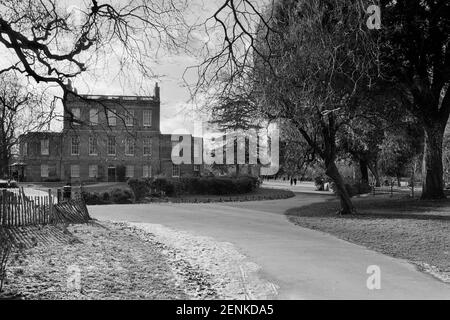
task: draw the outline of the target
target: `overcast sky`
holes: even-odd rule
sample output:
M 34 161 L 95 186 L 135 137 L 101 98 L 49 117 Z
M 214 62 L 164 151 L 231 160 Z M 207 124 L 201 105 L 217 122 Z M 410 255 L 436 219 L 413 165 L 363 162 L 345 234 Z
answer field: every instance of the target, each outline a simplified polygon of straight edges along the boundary
M 170 133 L 175 130 L 185 128 L 190 131 L 193 123 L 192 111 L 193 105 L 189 103 L 190 97 L 189 91 L 186 86 L 185 79 L 190 83 L 196 82 L 196 77 L 193 71 L 189 72 L 182 78 L 187 68 L 199 65 L 200 60 L 192 55 L 187 54 L 182 52 L 177 54 L 161 51 L 155 61 L 149 61 L 152 69 L 156 77 L 147 81 L 147 83 L 143 84 L 145 93 L 152 94 L 155 83 L 158 82 L 161 89 L 161 129 L 163 133 Z M 105 66 L 101 62 L 95 71 L 95 77 L 91 77 L 89 73 L 78 78 L 74 83 L 79 93 L 96 94 L 126 95 L 143 94 L 143 92 L 136 89 L 129 84 L 123 83 L 116 77 L 117 73 L 117 65 L 113 62 Z M 214 12 L 224 0 L 188 0 L 189 6 L 186 12 L 186 18 L 190 21 L 198 20 L 202 21 L 212 16 Z M 202 43 L 202 35 L 195 33 L 192 38 Z M 71 0 L 68 9 L 75 3 Z M 134 79 L 126 79 L 132 83 Z M 201 46 L 201 43 L 191 45 L 195 45 Z M 140 82 L 137 78 L 135 82 Z
M 193 120 L 191 111 L 192 107 L 189 103 L 190 95 L 183 78 L 186 68 L 198 65 L 200 60 L 194 56 L 183 52 L 174 54 L 168 52 L 160 51 L 155 61 L 147 61 L 155 75 L 155 78 L 149 79 L 139 85 L 138 90 L 134 84 L 140 82 L 141 79 L 133 79 L 133 75 L 125 80 L 117 77 L 119 67 L 117 61 L 112 58 L 107 57 L 102 61 L 88 66 L 88 72 L 77 77 L 73 83 L 79 94 L 129 95 L 140 94 L 153 95 L 153 91 L 156 81 L 161 88 L 161 128 L 164 133 L 170 133 L 174 130 L 184 128 L 191 130 Z M 190 21 L 203 21 L 210 17 L 219 8 L 219 4 L 223 4 L 224 0 L 188 0 L 188 7 L 185 13 L 186 19 Z M 70 12 L 76 12 L 77 8 L 82 8 L 84 11 L 91 6 L 91 0 L 58 0 L 57 3 L 61 9 Z M 0 68 L 11 65 L 18 59 L 0 44 Z M 194 47 L 203 45 L 206 40 L 201 33 L 194 33 L 192 39 Z M 190 83 L 195 82 L 196 78 L 192 72 L 186 78 Z M 51 130 L 59 130 L 62 124 L 54 122 Z M 113 3 L 128 3 L 133 0 L 114 0 Z M 112 0 L 98 0 L 99 4 Z M 62 106 L 58 111 L 62 114 Z
M 150 65 L 155 77 L 143 81 L 130 67 L 126 79 L 118 77 L 119 65 L 117 58 L 120 54 L 116 55 L 116 59 L 109 53 L 98 61 L 88 63 L 88 72 L 83 73 L 74 80 L 73 84 L 80 94 L 119 95 L 153 95 L 154 86 L 157 81 L 161 89 L 161 128 L 163 133 L 168 133 L 185 128 L 192 133 L 193 120 L 204 121 L 204 118 L 199 118 L 198 112 L 193 116 L 192 111 L 194 107 L 190 101 L 190 95 L 185 80 L 190 84 L 196 83 L 196 69 L 190 71 L 183 79 L 187 67 L 194 67 L 202 62 L 198 54 L 207 43 L 210 49 L 213 40 L 223 42 L 223 36 L 216 33 L 209 34 L 210 38 L 204 33 L 204 26 L 191 33 L 189 44 L 194 54 L 188 54 L 184 52 L 166 52 L 160 49 L 158 56 L 150 61 L 146 61 L 146 65 Z M 188 5 L 184 13 L 185 20 L 192 22 L 200 23 L 213 16 L 220 6 L 224 4 L 225 0 L 172 0 L 182 2 L 186 1 Z M 58 0 L 57 3 L 61 11 L 70 12 L 75 18 L 78 8 L 87 13 L 92 5 L 91 0 Z M 0 68 L 8 66 L 17 61 L 15 55 L 8 54 L 8 50 L 0 44 Z M 141 0 L 98 0 L 99 4 L 110 2 L 119 5 Z M 252 3 L 257 7 L 269 0 L 256 0 Z M 52 123 L 52 130 L 59 130 L 62 123 Z M 62 115 L 62 105 L 58 111 Z M 89 61 L 93 59 L 89 54 L 88 57 Z M 81 59 L 85 61 L 86 55 Z

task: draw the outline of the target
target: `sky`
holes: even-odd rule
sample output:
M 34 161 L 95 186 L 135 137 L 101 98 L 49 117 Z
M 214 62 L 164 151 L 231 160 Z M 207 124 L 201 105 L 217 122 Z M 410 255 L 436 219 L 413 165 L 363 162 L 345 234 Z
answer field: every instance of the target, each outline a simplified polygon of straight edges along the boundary
M 89 65 L 88 72 L 79 76 L 72 82 L 79 94 L 128 95 L 140 94 L 153 95 L 154 86 L 157 81 L 161 89 L 161 128 L 163 133 L 171 133 L 175 130 L 186 129 L 192 132 L 192 124 L 194 119 L 192 111 L 195 107 L 190 101 L 190 94 L 186 85 L 185 80 L 192 84 L 197 80 L 193 72 L 189 73 L 184 80 L 183 76 L 187 68 L 198 65 L 201 61 L 195 55 L 182 52 L 172 52 L 161 50 L 155 60 L 148 60 L 147 64 L 151 67 L 154 77 L 145 80 L 138 90 L 135 85 L 141 79 L 133 79 L 134 73 L 131 68 L 125 78 L 118 77 L 119 63 L 115 58 L 105 57 L 100 61 Z M 189 22 L 198 21 L 203 21 L 211 16 L 225 0 L 174 0 L 188 3 L 185 13 L 185 17 Z M 85 0 L 70 1 L 66 0 L 56 1 L 62 9 L 72 13 L 76 17 L 76 8 L 89 8 L 92 2 Z M 200 48 L 208 40 L 200 33 L 193 33 L 190 45 L 194 50 Z M 6 65 L 15 59 L 0 43 L 0 69 L 5 62 Z M 124 4 L 140 0 L 109 0 L 114 3 Z M 52 130 L 58 130 L 62 123 L 52 123 Z M 100 5 L 108 0 L 98 0 Z M 199 120 L 197 115 L 194 120 Z M 62 112 L 62 106 L 59 111 Z
M 185 74 L 186 70 L 199 64 L 201 61 L 193 55 L 183 52 L 169 52 L 162 50 L 158 55 L 157 60 L 147 61 L 153 72 L 155 77 L 144 82 L 144 90 L 145 94 L 153 94 L 153 89 L 157 81 L 161 89 L 161 131 L 164 133 L 171 133 L 176 130 L 183 130 L 192 131 L 192 124 L 194 119 L 191 112 L 197 107 L 192 104 L 189 90 L 186 85 L 194 83 L 197 79 L 193 70 L 189 71 Z M 97 68 L 95 77 L 90 77 L 90 74 L 84 75 L 74 81 L 74 85 L 77 89 L 79 93 L 94 94 L 129 95 L 138 94 L 142 94 L 142 91 L 135 89 L 132 85 L 121 83 L 123 79 L 116 78 L 118 65 L 114 61 L 105 66 L 101 62 Z M 202 21 L 210 17 L 224 0 L 187 0 L 188 6 L 184 17 L 189 21 Z M 200 43 L 191 43 L 194 47 L 203 45 L 202 41 L 205 41 L 200 34 L 193 33 L 193 41 L 197 40 Z M 128 74 L 125 81 L 132 82 L 133 80 Z M 73 5 L 74 1 L 70 1 L 69 9 Z M 137 78 L 136 82 L 140 82 Z

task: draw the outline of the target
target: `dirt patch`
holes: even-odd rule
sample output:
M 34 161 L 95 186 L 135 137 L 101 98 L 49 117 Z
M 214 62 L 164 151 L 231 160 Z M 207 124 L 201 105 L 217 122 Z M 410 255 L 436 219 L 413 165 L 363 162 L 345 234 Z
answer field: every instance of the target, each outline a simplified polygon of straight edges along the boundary
M 417 265 L 421 270 L 431 274 L 441 280 L 450 283 L 450 201 L 422 201 L 407 199 L 393 199 L 384 197 L 376 199 L 355 199 L 354 203 L 359 213 L 355 215 L 339 216 L 335 215 L 340 203 L 335 201 L 310 205 L 305 207 L 288 210 L 287 215 L 290 221 L 300 226 L 329 233 L 347 241 L 362 245 L 379 252 L 399 258 L 405 259 Z

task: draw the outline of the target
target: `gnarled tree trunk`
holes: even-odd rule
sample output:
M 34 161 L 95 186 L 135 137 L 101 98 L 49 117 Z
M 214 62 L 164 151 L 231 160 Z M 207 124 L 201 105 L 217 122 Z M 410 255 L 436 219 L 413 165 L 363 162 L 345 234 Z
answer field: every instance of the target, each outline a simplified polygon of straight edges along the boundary
M 377 187 L 381 187 L 381 182 L 378 170 L 378 166 L 376 162 L 375 164 L 371 165 L 369 163 L 369 168 L 375 179 L 375 186 Z
M 423 189 L 421 199 L 440 199 L 445 198 L 444 190 L 443 169 L 443 162 L 442 158 L 443 152 L 443 140 L 446 123 L 436 123 L 433 125 L 429 125 L 425 126 L 425 140 L 424 149 L 423 168 L 422 172 L 423 178 Z
M 347 190 L 343 179 L 334 161 L 326 161 L 326 175 L 332 179 L 336 186 L 337 190 L 337 194 L 340 198 L 341 208 L 340 214 L 351 214 L 355 212 L 355 209 L 352 202 Z
M 368 164 L 366 160 L 362 159 L 360 159 L 359 162 L 359 166 L 361 174 L 361 182 L 365 184 L 369 184 L 369 179 Z

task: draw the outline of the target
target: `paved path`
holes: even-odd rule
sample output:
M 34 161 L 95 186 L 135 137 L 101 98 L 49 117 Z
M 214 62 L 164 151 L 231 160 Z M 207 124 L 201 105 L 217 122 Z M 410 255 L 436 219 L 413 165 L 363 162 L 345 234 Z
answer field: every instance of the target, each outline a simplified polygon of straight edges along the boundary
M 392 258 L 344 241 L 323 233 L 299 227 L 289 223 L 283 214 L 287 209 L 329 199 L 330 195 L 298 194 L 295 198 L 284 200 L 223 204 L 160 204 L 117 206 L 98 206 L 89 208 L 93 217 L 106 220 L 153 223 L 210 237 L 220 241 L 231 242 L 243 253 L 262 267 L 262 276 L 280 287 L 277 298 L 284 299 L 435 299 L 450 299 L 450 286 L 416 270 L 414 266 L 404 261 Z M 381 268 L 381 290 L 368 290 L 366 284 L 368 276 L 367 267 L 375 264 Z

